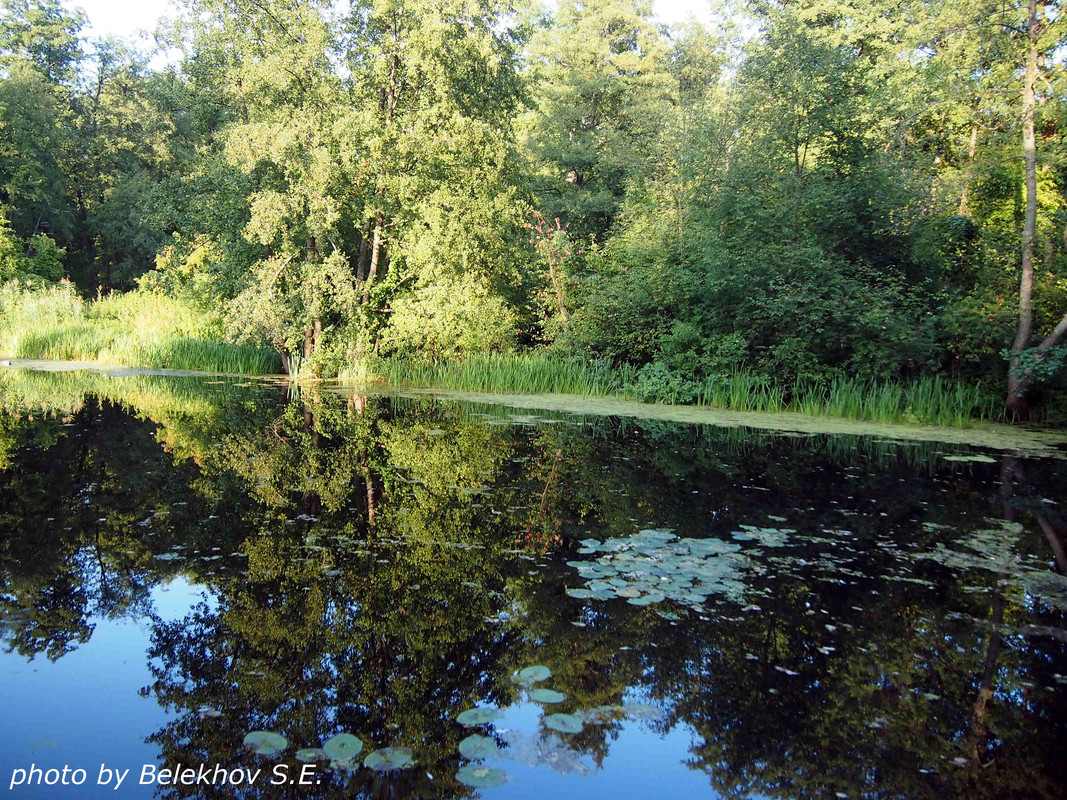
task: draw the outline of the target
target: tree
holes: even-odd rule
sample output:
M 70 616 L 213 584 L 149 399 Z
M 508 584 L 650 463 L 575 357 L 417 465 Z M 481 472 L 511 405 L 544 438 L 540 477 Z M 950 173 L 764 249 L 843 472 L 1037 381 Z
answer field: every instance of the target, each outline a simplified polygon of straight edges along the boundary
M 613 223 L 629 182 L 647 176 L 655 167 L 654 157 L 659 128 L 669 113 L 677 85 L 668 68 L 669 44 L 652 20 L 650 3 L 643 0 L 594 0 L 582 3 L 565 0 L 530 42 L 526 78 L 534 107 L 523 120 L 524 144 L 533 175 L 532 186 L 545 217 L 558 217 L 571 225 L 575 239 L 585 242 L 591 235 L 602 240 Z
M 1022 235 L 1019 301 L 1019 319 L 1009 361 L 1007 407 L 1020 419 L 1028 419 L 1029 411 L 1026 393 L 1038 369 L 1067 331 L 1067 312 L 1040 343 L 1028 353 L 1033 330 L 1034 250 L 1037 222 L 1037 144 L 1035 130 L 1035 115 L 1039 92 L 1039 81 L 1047 87 L 1048 83 L 1039 72 L 1039 63 L 1044 73 L 1046 64 L 1052 64 L 1056 56 L 1052 51 L 1061 44 L 1052 34 L 1060 18 L 1058 12 L 1050 19 L 1047 3 L 1027 0 L 1025 25 L 1020 27 L 1025 40 L 1021 124 L 1021 132 L 1025 179 L 1025 211 Z

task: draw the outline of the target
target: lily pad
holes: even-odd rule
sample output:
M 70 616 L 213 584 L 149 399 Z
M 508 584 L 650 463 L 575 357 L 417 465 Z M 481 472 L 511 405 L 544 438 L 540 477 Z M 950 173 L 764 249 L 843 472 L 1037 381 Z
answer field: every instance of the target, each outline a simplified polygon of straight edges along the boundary
M 552 673 L 548 667 L 541 665 L 535 665 L 520 670 L 513 676 L 512 680 L 516 683 L 524 685 L 528 685 L 546 680 L 551 677 Z
M 412 749 L 407 747 L 386 747 L 371 752 L 364 760 L 364 766 L 378 772 L 389 772 L 404 769 L 412 766 L 415 762 Z
M 324 743 L 322 748 L 331 761 L 342 762 L 354 760 L 363 749 L 363 742 L 357 737 L 348 733 L 340 733 L 331 738 Z
M 468 759 L 474 760 L 487 757 L 497 751 L 498 748 L 495 740 L 489 737 L 476 734 L 472 734 L 460 742 L 458 749 L 461 755 Z
M 243 742 L 244 746 L 256 754 L 264 756 L 274 756 L 285 750 L 288 745 L 288 740 L 280 734 L 267 731 L 252 731 L 245 736 Z
M 578 718 L 569 714 L 558 713 L 549 715 L 544 718 L 544 724 L 549 728 L 564 733 L 577 733 L 582 730 L 583 724 Z
M 531 689 L 528 693 L 530 699 L 536 702 L 548 704 L 560 703 L 566 699 L 567 695 L 563 693 L 550 689 L 544 688 Z
M 503 785 L 507 782 L 507 773 L 500 769 L 472 764 L 468 764 L 457 770 L 456 778 L 465 785 L 472 788 L 491 788 Z
M 473 727 L 487 724 L 497 719 L 502 715 L 498 708 L 480 707 L 467 710 L 461 713 L 456 717 L 456 721 L 466 727 Z
M 296 760 L 306 763 L 312 763 L 331 760 L 323 749 L 319 748 L 304 748 L 299 750 L 295 754 Z

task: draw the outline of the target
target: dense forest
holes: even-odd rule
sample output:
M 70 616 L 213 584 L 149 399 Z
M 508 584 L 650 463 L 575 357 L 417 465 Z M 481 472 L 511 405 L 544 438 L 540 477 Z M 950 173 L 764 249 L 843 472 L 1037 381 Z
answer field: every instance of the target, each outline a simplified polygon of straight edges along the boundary
M 722 0 L 713 25 L 658 25 L 646 0 L 564 0 L 543 8 L 517 0 L 190 0 L 155 35 L 173 56 L 164 67 L 122 42 L 85 40 L 85 17 L 53 0 L 4 0 L 0 28 L 0 349 L 5 355 L 117 358 L 116 337 L 151 343 L 129 359 L 184 367 L 175 354 L 198 343 L 261 355 L 258 368 L 327 376 L 385 370 L 383 364 L 505 363 L 533 358 L 607 375 L 644 399 L 700 400 L 711 384 L 795 388 L 844 378 L 901 385 L 923 379 L 985 387 L 1013 417 L 1067 418 L 1063 336 L 1067 327 L 1067 164 L 1063 30 L 1060 2 L 993 0 Z

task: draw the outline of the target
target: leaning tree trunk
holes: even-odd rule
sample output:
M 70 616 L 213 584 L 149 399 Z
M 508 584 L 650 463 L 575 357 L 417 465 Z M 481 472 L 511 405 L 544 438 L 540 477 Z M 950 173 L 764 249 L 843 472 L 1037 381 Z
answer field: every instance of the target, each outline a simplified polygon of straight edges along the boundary
M 1012 347 L 1009 365 L 1007 407 L 1019 419 L 1024 420 L 1028 417 L 1029 409 L 1026 393 L 1034 377 L 1035 369 L 1067 333 L 1067 313 L 1063 316 L 1050 333 L 1033 350 L 1032 357 L 1024 367 L 1022 358 L 1032 334 L 1033 257 L 1037 210 L 1036 173 L 1036 141 L 1034 125 L 1035 91 L 1038 66 L 1038 42 L 1048 25 L 1037 14 L 1037 0 L 1028 0 L 1029 19 L 1023 114 L 1023 131 L 1026 201 L 1022 247 L 1022 271 L 1020 287 L 1019 322 L 1015 340 Z
M 1008 386 L 1006 405 L 1018 420 L 1027 420 L 1029 410 L 1025 392 L 1027 387 L 1022 365 L 1022 352 L 1027 348 L 1032 332 L 1033 319 L 1032 302 L 1033 280 L 1033 260 L 1037 210 L 1036 141 L 1034 125 L 1035 87 L 1037 76 L 1037 48 L 1040 31 L 1036 8 L 1037 0 L 1028 0 L 1028 31 L 1023 98 L 1022 128 L 1025 177 L 1025 209 L 1021 253 L 1021 271 L 1018 326 L 1009 361 Z

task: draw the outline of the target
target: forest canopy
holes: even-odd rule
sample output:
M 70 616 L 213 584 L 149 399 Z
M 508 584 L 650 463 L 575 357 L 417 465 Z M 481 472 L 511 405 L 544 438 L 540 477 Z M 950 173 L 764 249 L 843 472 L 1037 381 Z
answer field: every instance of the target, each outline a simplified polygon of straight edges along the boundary
M 0 345 L 7 355 L 56 354 L 39 343 L 48 324 L 76 328 L 94 358 L 104 346 L 91 327 L 120 323 L 133 338 L 152 315 L 172 320 L 183 336 L 277 351 L 283 370 L 326 376 L 372 370 L 383 361 L 434 362 L 527 353 L 621 372 L 641 397 L 693 400 L 710 381 L 762 375 L 788 386 L 846 376 L 881 382 L 940 377 L 990 387 L 1018 418 L 1039 406 L 1049 419 L 1067 418 L 1063 336 L 1067 330 L 1067 183 L 1062 3 L 1000 0 L 757 0 L 714 3 L 713 25 L 662 26 L 645 0 L 563 0 L 542 6 L 522 0 L 189 0 L 155 33 L 159 46 L 178 55 L 162 66 L 127 42 L 85 38 L 86 18 L 55 0 L 3 0 L 0 22 Z M 113 292 L 137 295 L 91 311 L 86 301 Z

